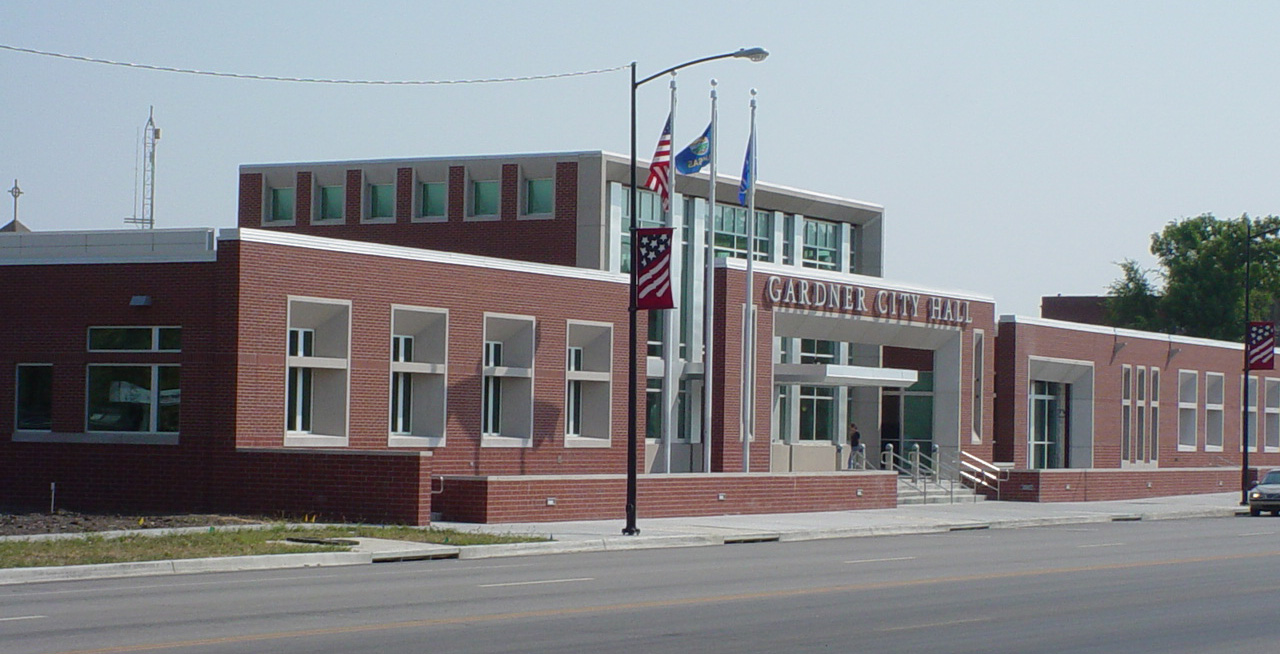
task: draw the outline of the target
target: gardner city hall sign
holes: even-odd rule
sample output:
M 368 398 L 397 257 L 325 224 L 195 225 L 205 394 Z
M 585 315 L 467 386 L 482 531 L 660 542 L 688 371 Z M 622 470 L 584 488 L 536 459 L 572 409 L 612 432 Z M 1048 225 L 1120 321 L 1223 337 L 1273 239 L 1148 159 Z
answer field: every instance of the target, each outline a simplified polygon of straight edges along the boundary
M 973 322 L 969 301 L 923 294 L 871 288 L 850 284 L 790 278 L 773 275 L 768 277 L 764 291 L 768 303 L 775 306 L 858 315 L 879 318 L 961 326 Z

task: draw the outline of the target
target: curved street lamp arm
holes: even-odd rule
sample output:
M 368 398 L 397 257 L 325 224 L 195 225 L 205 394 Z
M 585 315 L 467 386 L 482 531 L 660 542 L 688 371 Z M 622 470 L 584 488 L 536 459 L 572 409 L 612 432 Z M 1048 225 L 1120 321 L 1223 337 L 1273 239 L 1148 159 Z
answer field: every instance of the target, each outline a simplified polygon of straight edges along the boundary
M 757 47 L 748 49 L 744 48 L 733 52 L 705 57 L 693 60 L 671 67 L 649 76 L 637 82 L 633 82 L 633 88 L 638 87 L 650 81 L 683 68 L 710 61 L 732 57 L 747 58 L 753 61 L 760 61 L 768 56 L 768 52 L 762 48 Z

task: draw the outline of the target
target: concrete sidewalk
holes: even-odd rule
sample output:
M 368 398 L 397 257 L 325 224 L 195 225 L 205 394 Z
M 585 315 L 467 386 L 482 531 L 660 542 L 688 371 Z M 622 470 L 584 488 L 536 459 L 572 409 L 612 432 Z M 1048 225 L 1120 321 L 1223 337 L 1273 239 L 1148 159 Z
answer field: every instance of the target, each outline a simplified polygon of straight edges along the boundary
M 481 525 L 439 522 L 435 526 L 471 531 L 548 536 L 555 542 L 464 547 L 459 558 L 566 552 L 721 544 L 738 542 L 783 541 L 934 533 L 965 529 L 1012 528 L 1121 521 L 1247 516 L 1247 510 L 1239 505 L 1239 492 L 1202 495 L 1164 497 L 1122 501 L 1066 503 L 986 502 L 955 504 L 911 505 L 888 509 L 833 512 L 638 519 L 639 536 L 622 536 L 623 520 Z
M 434 526 L 467 531 L 541 536 L 553 539 L 547 542 L 457 547 L 361 538 L 352 552 L 260 556 L 0 570 L 0 585 L 81 579 L 360 564 L 433 558 L 485 558 L 601 551 L 722 545 L 728 543 L 804 540 L 936 533 L 956 530 L 1013 528 L 1135 520 L 1183 519 L 1247 515 L 1247 510 L 1239 505 L 1239 492 L 1104 502 L 1066 503 L 981 502 L 958 504 L 912 505 L 889 509 L 836 512 L 638 519 L 639 536 L 622 536 L 625 520 L 589 521 L 487 525 L 439 522 Z

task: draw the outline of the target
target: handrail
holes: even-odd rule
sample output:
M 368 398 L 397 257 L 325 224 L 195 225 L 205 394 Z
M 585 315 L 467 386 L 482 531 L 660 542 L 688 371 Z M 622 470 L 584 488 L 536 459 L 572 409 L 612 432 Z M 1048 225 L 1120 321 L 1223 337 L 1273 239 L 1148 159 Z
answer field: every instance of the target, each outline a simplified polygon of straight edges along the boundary
M 881 456 L 881 463 L 885 469 L 898 471 L 902 482 L 912 489 L 920 493 L 927 503 L 931 485 L 949 495 L 952 504 L 956 501 L 956 485 L 962 483 L 976 490 L 981 487 L 993 490 L 999 500 L 1000 482 L 1007 479 L 1007 471 L 970 453 L 955 447 L 943 447 L 933 443 L 928 454 L 921 452 L 918 444 L 914 444 L 906 456 L 896 452 L 891 444 L 887 444 Z M 974 501 L 978 500 L 975 492 Z
M 1002 482 L 1008 480 L 1008 471 L 969 452 L 960 451 L 960 459 L 961 473 L 963 478 L 971 484 L 975 490 L 980 486 L 993 490 L 998 501 L 1000 496 Z

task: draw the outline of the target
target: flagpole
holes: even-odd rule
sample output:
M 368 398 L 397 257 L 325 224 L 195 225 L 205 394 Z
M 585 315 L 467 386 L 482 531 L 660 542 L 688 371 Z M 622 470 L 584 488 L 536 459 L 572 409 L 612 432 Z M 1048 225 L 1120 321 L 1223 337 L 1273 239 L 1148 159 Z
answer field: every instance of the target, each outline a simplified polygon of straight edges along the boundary
M 711 131 L 709 159 L 709 184 L 705 231 L 706 237 L 704 250 L 705 260 L 704 282 L 703 367 L 703 472 L 711 473 L 713 403 L 715 296 L 714 264 L 715 260 L 714 231 L 717 174 L 716 169 L 716 148 L 718 143 L 717 126 L 717 101 L 716 80 L 712 78 L 710 91 L 711 107 Z
M 664 362 L 660 407 L 663 420 L 661 433 L 662 439 L 663 473 L 671 473 L 671 446 L 676 426 L 674 411 L 675 403 L 674 375 L 675 369 L 674 363 L 679 345 L 679 329 L 673 329 L 675 324 L 673 311 L 662 311 L 659 315 L 663 325 L 662 351 Z M 671 71 L 670 86 L 671 156 L 672 164 L 667 167 L 667 186 L 670 199 L 668 208 L 666 226 L 675 227 L 675 167 L 674 163 L 675 145 L 675 114 L 677 102 L 676 93 L 676 71 Z M 672 257 L 671 271 L 674 274 L 674 257 Z
M 755 226 L 755 181 L 758 177 L 756 166 L 756 91 L 753 87 L 751 91 L 751 123 L 748 150 L 748 172 L 746 177 L 748 204 L 747 227 L 747 264 L 746 268 L 744 342 L 743 349 L 744 395 L 742 404 L 744 408 L 742 456 L 743 460 L 743 472 L 750 472 L 750 442 L 753 435 L 754 423 L 755 388 L 755 358 L 754 272 Z

